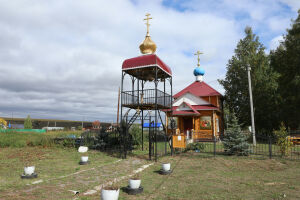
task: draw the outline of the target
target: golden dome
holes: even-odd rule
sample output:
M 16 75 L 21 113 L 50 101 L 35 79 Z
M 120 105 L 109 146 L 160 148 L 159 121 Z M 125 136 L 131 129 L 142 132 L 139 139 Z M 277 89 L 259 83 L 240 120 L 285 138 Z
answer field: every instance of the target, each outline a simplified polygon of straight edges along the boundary
M 139 47 L 142 54 L 151 54 L 155 53 L 156 49 L 156 44 L 152 41 L 150 36 L 149 33 L 149 29 L 150 23 L 149 25 L 149 20 L 153 18 L 148 17 L 151 15 L 148 12 L 146 15 L 146 19 L 143 20 L 146 20 L 147 29 L 147 33 L 145 39 L 141 44 Z
M 152 41 L 150 36 L 146 36 L 144 41 L 143 41 L 139 47 L 142 54 L 151 54 L 155 53 L 156 49 L 157 48 L 155 43 Z

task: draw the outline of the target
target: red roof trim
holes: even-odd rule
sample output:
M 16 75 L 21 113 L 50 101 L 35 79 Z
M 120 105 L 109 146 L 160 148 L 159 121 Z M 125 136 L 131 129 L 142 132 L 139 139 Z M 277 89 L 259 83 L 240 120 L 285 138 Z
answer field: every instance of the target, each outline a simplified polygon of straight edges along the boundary
M 122 69 L 123 71 L 128 70 L 139 68 L 151 67 L 156 66 L 158 67 L 165 72 L 170 76 L 172 76 L 172 72 L 171 70 L 157 55 L 153 54 L 148 54 L 150 55 L 144 55 L 128 59 L 125 60 L 122 65 Z
M 186 102 L 182 102 L 184 103 L 189 107 L 193 110 L 192 111 L 196 113 L 197 114 L 201 114 L 195 109 L 193 109 L 195 108 L 188 103 Z
M 174 98 L 178 98 L 183 95 L 187 93 L 188 92 L 194 95 L 199 97 L 204 96 L 223 96 L 220 93 L 204 82 L 200 82 L 196 81 L 191 84 L 176 94 L 175 93 Z

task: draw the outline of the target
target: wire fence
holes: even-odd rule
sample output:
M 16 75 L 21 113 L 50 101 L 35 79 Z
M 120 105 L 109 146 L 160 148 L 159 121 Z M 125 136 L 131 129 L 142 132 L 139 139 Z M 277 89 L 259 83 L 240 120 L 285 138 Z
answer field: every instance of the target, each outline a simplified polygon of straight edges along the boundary
M 256 137 L 257 142 L 255 146 L 252 141 L 248 141 L 250 155 L 257 156 L 263 158 L 281 158 L 295 160 L 300 160 L 300 142 L 294 138 L 290 136 L 285 139 L 289 142 L 283 145 L 279 145 L 276 138 L 269 136 L 260 136 Z M 77 145 L 85 145 L 92 149 L 96 149 L 100 151 L 111 153 L 121 157 L 123 152 L 122 143 L 118 131 L 108 132 L 104 130 L 90 130 L 82 134 L 80 140 L 76 140 Z M 171 143 L 170 137 L 166 135 L 163 131 L 158 131 L 157 134 L 151 133 L 149 138 L 149 131 L 145 131 L 143 142 L 137 145 L 133 143 L 128 146 L 128 153 L 139 155 L 144 155 L 145 157 L 151 158 L 160 157 L 172 154 Z M 224 147 L 223 141 L 214 139 L 210 141 L 198 141 L 187 145 L 186 149 L 174 149 L 173 153 L 182 152 L 189 150 L 214 156 L 221 155 L 227 155 L 228 153 Z M 193 148 L 189 148 L 192 144 Z
M 276 139 L 273 137 L 257 137 L 257 142 L 255 146 L 252 142 L 249 142 L 249 149 L 250 155 L 260 156 L 260 157 L 273 159 L 271 158 L 282 158 L 294 160 L 300 160 L 300 145 L 297 141 L 292 138 L 288 138 L 286 139 L 290 142 L 283 145 L 278 145 Z M 217 141 L 218 140 L 212 140 L 214 141 L 206 142 L 196 142 L 199 144 L 200 148 L 193 150 L 196 152 L 203 153 L 207 153 L 215 156 L 218 155 L 226 155 L 227 153 L 221 140 Z

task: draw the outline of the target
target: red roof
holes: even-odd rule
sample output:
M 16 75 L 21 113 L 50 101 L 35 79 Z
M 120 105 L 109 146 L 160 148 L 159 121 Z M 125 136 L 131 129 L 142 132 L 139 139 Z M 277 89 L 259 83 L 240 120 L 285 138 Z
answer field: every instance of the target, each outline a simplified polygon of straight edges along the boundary
M 122 65 L 122 70 L 128 70 L 132 69 L 150 67 L 157 66 L 169 75 L 172 76 L 172 72 L 170 68 L 156 55 L 154 54 L 147 54 L 149 55 L 144 55 L 128 59 L 125 60 Z
M 183 95 L 188 92 L 189 92 L 194 95 L 199 97 L 202 96 L 223 96 L 220 93 L 204 82 L 195 81 L 187 87 L 182 90 L 176 94 L 175 93 L 174 98 L 177 98 Z

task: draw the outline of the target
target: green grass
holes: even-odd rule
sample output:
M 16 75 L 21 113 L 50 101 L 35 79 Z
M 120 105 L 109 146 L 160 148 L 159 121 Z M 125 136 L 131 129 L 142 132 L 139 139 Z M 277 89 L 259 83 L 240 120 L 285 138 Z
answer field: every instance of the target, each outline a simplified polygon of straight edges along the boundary
M 0 147 L 19 147 L 19 148 L 27 146 L 53 146 L 53 142 L 50 136 L 46 135 L 42 135 L 41 133 L 25 133 L 13 132 L 11 133 L 0 133 Z
M 49 147 L 54 146 L 53 139 L 53 138 L 58 137 L 65 137 L 69 135 L 74 135 L 78 137 L 83 132 L 81 131 L 52 131 L 45 133 L 24 132 L 24 133 L 20 132 L 0 133 L 0 147 L 17 147 L 19 148 L 29 146 L 38 146 Z
M 47 135 L 48 135 L 52 137 L 65 137 L 69 135 L 76 135 L 74 136 L 79 137 L 82 133 L 84 131 L 76 130 L 74 131 L 49 131 L 44 134 Z
M 225 156 L 220 155 L 216 157 L 212 157 L 204 153 L 187 152 L 170 156 L 160 157 L 158 162 L 140 173 L 144 189 L 143 193 L 136 196 L 130 196 L 121 190 L 119 199 L 242 199 L 283 199 L 285 194 L 287 199 L 300 199 L 300 162 L 280 159 L 273 160 L 267 159 L 258 159 L 254 156 L 247 157 Z M 23 148 L 0 148 L 0 199 L 73 199 L 75 198 L 69 190 L 77 190 L 81 193 L 76 197 L 79 199 L 99 199 L 100 191 L 92 195 L 83 195 L 83 193 L 101 184 L 122 176 L 130 174 L 136 169 L 149 162 L 144 159 L 140 159 L 130 155 L 128 159 L 115 163 L 118 159 L 96 151 L 89 151 L 88 155 L 91 162 L 87 165 L 80 166 L 78 163 L 81 155 L 73 148 L 59 148 L 25 147 Z M 24 180 L 20 179 L 23 169 L 26 164 L 35 165 L 39 178 L 32 180 Z M 170 162 L 173 170 L 171 175 L 163 176 L 155 172 L 160 169 L 163 162 Z M 119 187 L 124 187 L 128 185 L 128 179 L 125 179 L 118 183 Z M 43 182 L 35 185 L 31 183 L 38 180 L 43 180 Z M 157 146 L 163 148 L 165 144 L 161 143 Z M 147 150 L 142 152 L 147 154 Z M 66 176 L 61 179 L 60 176 Z
M 144 192 L 136 197 L 133 197 L 124 193 L 120 193 L 120 199 L 204 199 L 283 199 L 285 194 L 287 199 L 300 199 L 300 162 L 283 160 L 258 160 L 252 157 L 219 156 L 215 158 L 203 156 L 206 154 L 186 153 L 179 156 L 162 158 L 159 162 L 170 162 L 174 170 L 172 174 L 167 176 L 160 175 L 154 172 L 160 169 L 160 163 L 156 164 L 149 169 L 145 170 L 141 175 Z M 125 186 L 127 184 L 124 180 L 121 185 Z
M 168 143 L 165 144 L 165 142 L 157 142 L 157 152 L 159 156 L 165 155 L 165 147 L 168 155 L 169 153 L 170 155 L 171 149 Z M 140 156 L 142 155 L 147 156 L 149 152 L 148 153 L 149 147 L 149 143 L 148 141 L 144 141 L 144 151 L 142 151 L 142 147 L 141 145 L 137 147 L 136 146 L 132 153 L 135 155 L 139 155 Z
M 134 170 L 131 166 L 122 162 L 114 163 L 118 159 L 97 151 L 90 151 L 86 153 L 89 157 L 90 163 L 87 165 L 79 165 L 80 155 L 75 148 L 57 148 L 53 147 L 49 148 L 33 147 L 25 147 L 23 148 L 0 148 L 0 199 L 72 199 L 73 195 L 69 190 L 76 190 L 83 192 L 109 180 L 116 176 L 120 176 L 127 173 L 128 170 Z M 24 165 L 34 165 L 38 174 L 38 179 L 29 180 L 21 179 L 20 176 L 23 173 Z M 32 181 L 43 180 L 43 182 L 36 185 L 31 185 Z

